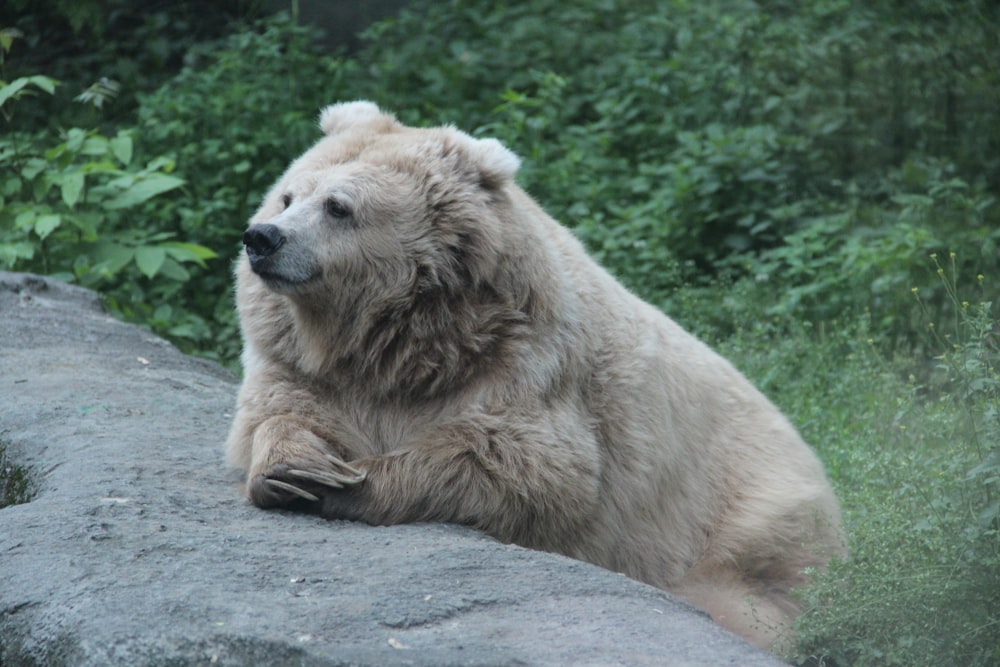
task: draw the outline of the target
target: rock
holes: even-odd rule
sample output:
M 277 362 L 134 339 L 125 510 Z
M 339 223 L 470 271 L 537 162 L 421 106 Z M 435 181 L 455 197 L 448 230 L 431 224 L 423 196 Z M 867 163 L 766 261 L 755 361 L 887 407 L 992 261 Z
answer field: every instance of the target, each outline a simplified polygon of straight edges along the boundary
M 503 665 L 544 664 L 773 666 L 783 664 L 713 624 L 702 614 L 664 592 L 582 562 L 504 544 L 465 528 L 440 524 L 380 528 L 252 507 L 240 494 L 238 477 L 224 464 L 222 448 L 234 401 L 237 379 L 213 363 L 185 356 L 154 335 L 104 314 L 94 293 L 36 276 L 0 273 L 0 448 L 6 451 L 7 468 L 25 470 L 33 493 L 30 501 L 0 509 L 0 665 Z

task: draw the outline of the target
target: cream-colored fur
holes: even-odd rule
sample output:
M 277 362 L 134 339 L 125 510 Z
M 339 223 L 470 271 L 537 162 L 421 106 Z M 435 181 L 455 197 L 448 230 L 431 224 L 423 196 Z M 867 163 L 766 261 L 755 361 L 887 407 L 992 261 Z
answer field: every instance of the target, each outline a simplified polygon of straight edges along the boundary
M 508 542 L 568 554 L 677 593 L 760 646 L 773 648 L 786 639 L 798 606 L 790 591 L 806 582 L 805 572 L 843 553 L 838 505 L 819 461 L 782 414 L 731 365 L 654 308 L 634 296 L 589 258 L 574 236 L 544 213 L 512 180 L 520 161 L 497 141 L 473 138 L 453 128 L 413 129 L 404 126 L 369 102 L 328 106 L 320 118 L 326 135 L 292 165 L 268 194 L 244 237 L 249 250 L 236 267 L 245 377 L 227 447 L 230 461 L 247 471 L 248 497 L 261 507 L 286 506 L 376 524 L 442 520 L 473 526 Z

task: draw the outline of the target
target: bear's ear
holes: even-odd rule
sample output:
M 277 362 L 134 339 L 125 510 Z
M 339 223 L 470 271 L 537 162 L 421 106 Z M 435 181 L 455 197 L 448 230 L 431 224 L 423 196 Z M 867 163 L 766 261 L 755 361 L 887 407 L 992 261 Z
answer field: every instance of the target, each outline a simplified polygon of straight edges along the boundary
M 465 152 L 467 157 L 477 169 L 482 184 L 489 187 L 495 187 L 512 180 L 520 167 L 520 158 L 497 140 L 492 138 L 476 139 L 463 134 Z
M 395 120 L 392 115 L 382 112 L 374 103 L 367 101 L 354 101 L 329 105 L 322 110 L 319 119 L 319 125 L 325 134 L 332 135 L 343 131 L 353 126 L 369 124 L 378 120 L 389 121 L 385 124 L 392 124 Z

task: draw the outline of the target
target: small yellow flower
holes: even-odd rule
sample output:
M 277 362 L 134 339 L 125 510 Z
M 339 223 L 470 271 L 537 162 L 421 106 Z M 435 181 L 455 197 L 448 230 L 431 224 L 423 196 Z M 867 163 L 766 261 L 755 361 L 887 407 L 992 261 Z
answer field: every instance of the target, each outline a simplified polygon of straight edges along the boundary
M 983 274 L 978 274 L 977 277 L 977 281 L 981 283 L 983 282 L 985 278 Z
M 932 253 L 930 256 L 930 257 L 932 260 L 936 260 L 937 258 L 937 253 Z
M 911 287 L 911 293 L 915 295 L 918 293 L 918 289 L 917 287 L 913 287 L 912 289 Z
M 970 305 L 968 301 L 962 301 L 961 304 L 961 306 L 963 310 L 967 310 L 969 308 L 969 304 Z

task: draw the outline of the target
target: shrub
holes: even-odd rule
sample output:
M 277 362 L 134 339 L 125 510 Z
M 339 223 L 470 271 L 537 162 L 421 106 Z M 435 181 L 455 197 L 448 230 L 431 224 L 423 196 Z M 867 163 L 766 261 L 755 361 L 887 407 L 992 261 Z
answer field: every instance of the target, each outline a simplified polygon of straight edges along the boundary
M 794 289 L 783 306 L 805 317 L 824 318 L 848 308 L 874 307 L 892 330 L 886 339 L 907 339 L 912 310 L 897 288 L 910 284 L 931 285 L 928 275 L 908 258 L 951 248 L 959 251 L 973 272 L 991 272 L 998 262 L 994 247 L 1000 214 L 993 199 L 1000 170 L 1000 135 L 989 111 L 1000 104 L 1000 81 L 992 64 L 1000 55 L 992 27 L 1000 24 L 997 7 L 975 0 L 959 12 L 942 0 L 921 0 L 903 7 L 826 0 L 793 9 L 785 2 L 582 2 L 569 7 L 553 0 L 487 7 L 476 3 L 420 3 L 368 32 L 369 48 L 358 60 L 370 76 L 356 90 L 402 112 L 406 122 L 453 122 L 501 137 L 528 160 L 520 181 L 562 221 L 576 230 L 600 260 L 642 295 L 661 304 L 680 283 L 744 273 L 787 282 Z M 930 197 L 933 210 L 919 211 L 919 197 Z M 959 193 L 977 210 L 955 207 Z
M 868 320 L 845 326 L 843 322 L 818 337 L 815 328 L 787 322 L 776 328 L 772 319 L 737 333 L 723 345 L 783 406 L 822 455 L 841 498 L 849 538 L 850 556 L 819 575 L 817 584 L 802 592 L 807 612 L 799 621 L 799 646 L 794 661 L 823 665 L 994 665 L 1000 656 L 996 630 L 1000 620 L 1000 424 L 1000 348 L 995 337 L 998 325 L 991 303 L 971 296 L 967 303 L 956 288 L 955 263 L 941 273 L 942 288 L 951 296 L 952 316 L 942 321 L 925 321 L 930 340 L 939 350 L 935 371 L 923 383 L 914 375 L 901 379 L 898 366 L 885 362 L 874 345 Z M 982 298 L 988 291 L 983 279 L 966 289 Z
M 954 253 L 961 258 L 960 274 L 1000 274 L 1000 228 L 990 221 L 1000 217 L 995 197 L 982 185 L 972 185 L 954 175 L 954 166 L 936 161 L 908 162 L 883 183 L 887 197 L 882 203 L 864 202 L 856 192 L 842 205 L 827 204 L 828 212 L 799 220 L 799 228 L 785 236 L 783 243 L 761 253 L 747 263 L 756 279 L 780 286 L 780 297 L 765 310 L 770 314 L 786 313 L 801 317 L 827 319 L 846 312 L 869 312 L 879 339 L 891 351 L 901 345 L 922 348 L 924 341 L 913 335 L 921 313 L 909 295 L 910 288 L 917 287 L 924 297 L 922 307 L 939 315 L 953 305 L 935 273 L 928 270 L 925 258 L 931 253 Z
M 356 69 L 349 63 L 320 53 L 315 30 L 295 25 L 286 15 L 276 15 L 218 43 L 212 42 L 190 52 L 185 67 L 156 91 L 141 95 L 138 113 L 144 153 L 168 155 L 186 179 L 185 190 L 159 200 L 155 211 L 148 211 L 154 226 L 210 248 L 223 259 L 183 290 L 174 303 L 212 325 L 200 347 L 203 354 L 233 363 L 238 355 L 239 339 L 231 295 L 231 262 L 239 251 L 241 234 L 267 188 L 296 156 L 319 137 L 316 122 L 321 106 L 345 96 L 345 80 Z
M 195 337 L 190 317 L 179 311 L 179 317 L 172 319 L 166 301 L 193 276 L 188 267 L 206 268 L 205 261 L 216 255 L 204 246 L 176 240 L 173 233 L 133 224 L 138 211 L 147 201 L 185 185 L 183 180 L 171 174 L 173 161 L 160 157 L 143 164 L 135 160 L 133 134 L 124 130 L 109 138 L 94 130 L 69 128 L 55 145 L 47 133 L 31 135 L 15 131 L 0 137 L 0 268 L 42 273 L 103 291 L 115 309 L 127 318 L 147 323 L 176 338 Z M 0 84 L 0 111 L 9 125 L 15 112 L 14 103 L 22 103 L 29 93 L 52 93 L 57 83 L 46 76 L 36 75 Z
M 53 96 L 19 111 L 21 129 L 36 131 L 70 125 L 99 128 L 106 133 L 108 126 L 134 125 L 134 113 L 138 94 L 155 89 L 179 69 L 190 52 L 200 44 L 211 42 L 241 27 L 241 22 L 261 15 L 268 0 L 173 0 L 169 2 L 150 2 L 143 0 L 6 0 L 0 4 L 0 26 L 15 26 L 22 34 L 8 69 L 14 77 L 42 71 L 64 83 Z M 119 87 L 117 95 L 100 112 L 71 104 L 78 91 L 101 79 L 115 82 Z
M 670 311 L 721 349 L 787 413 L 821 457 L 841 500 L 849 544 L 849 558 L 832 563 L 802 595 L 806 611 L 797 625 L 799 644 L 789 658 L 793 664 L 900 666 L 996 665 L 1000 647 L 1000 465 L 1000 323 L 994 310 L 996 287 L 988 276 L 962 274 L 962 257 L 945 253 L 923 261 L 944 295 L 944 309 L 936 292 L 902 288 L 899 298 L 912 301 L 922 350 L 936 350 L 926 366 L 904 349 L 889 360 L 877 344 L 878 324 L 867 315 L 812 321 L 781 311 L 762 316 L 763 306 L 780 298 L 772 283 L 747 280 L 674 292 Z

